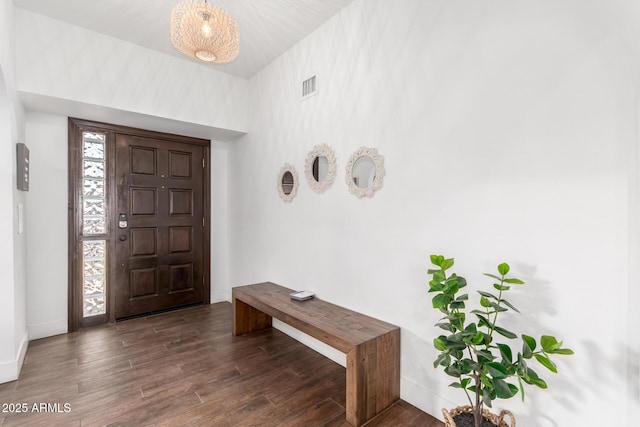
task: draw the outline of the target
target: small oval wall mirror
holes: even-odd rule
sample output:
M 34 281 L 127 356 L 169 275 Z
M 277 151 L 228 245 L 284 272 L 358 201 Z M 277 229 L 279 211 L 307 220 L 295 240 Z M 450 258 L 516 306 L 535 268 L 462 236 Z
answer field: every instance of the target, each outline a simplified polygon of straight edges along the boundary
M 305 165 L 305 175 L 310 186 L 316 193 L 321 193 L 331 186 L 335 179 L 336 171 L 336 164 L 335 155 L 332 149 L 326 144 L 315 145 L 315 148 L 308 153 Z
M 289 164 L 285 164 L 281 170 L 278 176 L 278 181 L 277 186 L 280 197 L 286 202 L 291 202 L 295 197 L 297 193 L 298 185 L 298 176 L 296 171 L 294 167 Z
M 290 195 L 293 189 L 294 181 L 293 175 L 290 171 L 286 171 L 283 176 L 281 186 L 282 184 L 282 190 L 285 195 Z
M 362 147 L 354 153 L 353 153 L 346 167 L 346 174 L 345 178 L 351 192 L 358 197 L 372 197 L 375 192 L 382 187 L 383 179 L 385 174 L 384 165 L 384 158 L 378 154 L 377 150 L 373 148 Z
M 355 185 L 363 190 L 372 186 L 375 179 L 376 171 L 376 167 L 374 162 L 372 158 L 366 155 L 358 158 L 355 162 L 353 166 L 352 173 L 352 179 Z
M 312 167 L 312 176 L 316 182 L 322 182 L 327 175 L 328 171 L 328 162 L 327 157 L 323 156 L 315 157 Z

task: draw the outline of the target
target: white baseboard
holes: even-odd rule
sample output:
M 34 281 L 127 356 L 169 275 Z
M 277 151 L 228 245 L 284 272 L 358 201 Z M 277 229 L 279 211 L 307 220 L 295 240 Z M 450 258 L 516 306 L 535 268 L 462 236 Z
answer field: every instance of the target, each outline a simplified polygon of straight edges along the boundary
M 227 302 L 231 302 L 231 293 L 228 291 L 225 291 L 221 292 L 214 292 L 211 294 L 210 303 Z
M 17 358 L 17 377 L 19 377 L 20 372 L 26 356 L 27 351 L 29 344 L 29 336 L 28 331 L 25 331 L 24 335 L 19 348 Z
M 401 398 L 407 402 L 427 413 L 440 420 L 441 421 L 445 421 L 442 412 L 443 408 L 456 408 L 461 403 L 455 403 L 445 398 L 434 393 L 430 390 L 405 378 L 401 378 Z
M 341 352 L 302 332 L 277 319 L 273 318 L 272 324 L 274 328 L 279 330 L 304 344 L 321 354 L 344 367 L 346 367 L 346 354 Z
M 7 361 L 9 362 L 0 363 L 0 384 L 8 382 L 17 380 L 23 363 L 26 356 L 26 352 L 28 347 L 29 340 L 28 339 L 28 333 L 25 332 L 20 344 L 15 360 Z
M 68 328 L 67 319 L 61 319 L 59 320 L 29 325 L 29 339 L 32 340 L 49 337 L 55 335 L 64 334 L 68 332 Z
M 16 360 L 7 362 L 0 363 L 0 384 L 16 380 L 18 377 L 18 372 Z

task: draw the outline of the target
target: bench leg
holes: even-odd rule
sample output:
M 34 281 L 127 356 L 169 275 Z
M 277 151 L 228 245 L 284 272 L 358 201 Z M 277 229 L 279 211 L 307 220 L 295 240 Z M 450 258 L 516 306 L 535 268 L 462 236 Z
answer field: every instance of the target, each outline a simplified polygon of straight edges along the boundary
M 400 333 L 399 329 L 357 346 L 347 354 L 346 383 L 346 421 L 355 426 L 360 426 L 385 410 L 400 398 Z
M 253 307 L 233 297 L 233 336 L 241 335 L 260 330 L 270 328 L 272 325 L 272 317 Z

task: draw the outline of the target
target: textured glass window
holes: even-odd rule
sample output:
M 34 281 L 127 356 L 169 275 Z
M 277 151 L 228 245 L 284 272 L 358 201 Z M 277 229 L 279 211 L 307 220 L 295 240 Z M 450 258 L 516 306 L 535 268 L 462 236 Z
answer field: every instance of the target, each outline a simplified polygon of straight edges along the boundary
M 107 216 L 105 175 L 106 165 L 105 148 L 106 138 L 105 134 L 90 132 L 82 132 L 82 177 L 83 181 L 82 204 L 82 235 L 87 236 L 99 236 L 107 233 Z M 82 249 L 83 265 L 82 272 L 83 294 L 83 311 L 84 317 L 106 314 L 105 299 L 106 267 L 106 240 L 84 240 Z
M 105 313 L 105 291 L 106 269 L 105 265 L 106 245 L 106 240 L 89 240 L 83 242 L 83 313 L 84 317 L 97 315 Z

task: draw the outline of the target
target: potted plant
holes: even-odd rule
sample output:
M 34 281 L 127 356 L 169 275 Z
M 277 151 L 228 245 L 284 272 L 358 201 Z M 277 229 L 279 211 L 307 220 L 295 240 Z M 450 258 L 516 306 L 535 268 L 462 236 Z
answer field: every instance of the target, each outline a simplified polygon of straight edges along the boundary
M 512 341 L 518 337 L 515 333 L 499 325 L 500 314 L 511 310 L 519 313 L 516 307 L 503 298 L 513 285 L 523 285 L 523 281 L 514 277 L 507 277 L 510 267 L 505 262 L 497 266 L 497 274 L 484 274 L 494 280 L 493 287 L 497 292 L 478 291 L 480 296 L 479 307 L 470 311 L 475 317 L 474 323 L 467 316 L 468 294 L 459 294 L 460 290 L 466 287 L 467 283 L 463 277 L 448 271 L 454 266 L 454 258 L 448 259 L 440 255 L 430 255 L 431 262 L 436 268 L 427 270 L 432 279 L 429 283 L 429 292 L 435 293 L 432 302 L 433 307 L 443 313 L 444 317 L 435 325 L 447 332 L 433 340 L 434 347 L 440 352 L 434 363 L 434 367 L 443 366 L 445 373 L 457 379 L 450 386 L 464 390 L 470 404 L 451 411 L 443 410 L 447 427 L 494 425 L 498 427 L 508 426 L 504 416 L 509 416 L 513 427 L 516 421 L 508 410 L 498 415 L 493 414 L 484 407 L 491 407 L 494 400 L 511 398 L 520 393 L 524 401 L 525 394 L 524 383 L 546 389 L 548 384 L 528 365 L 534 360 L 553 373 L 557 373 L 556 365 L 551 360 L 551 355 L 573 355 L 573 350 L 562 347 L 562 343 L 552 336 L 544 335 L 537 340 L 529 335 L 522 334 L 520 352 L 503 342 L 502 337 Z M 483 424 L 483 417 L 487 419 L 490 424 Z

